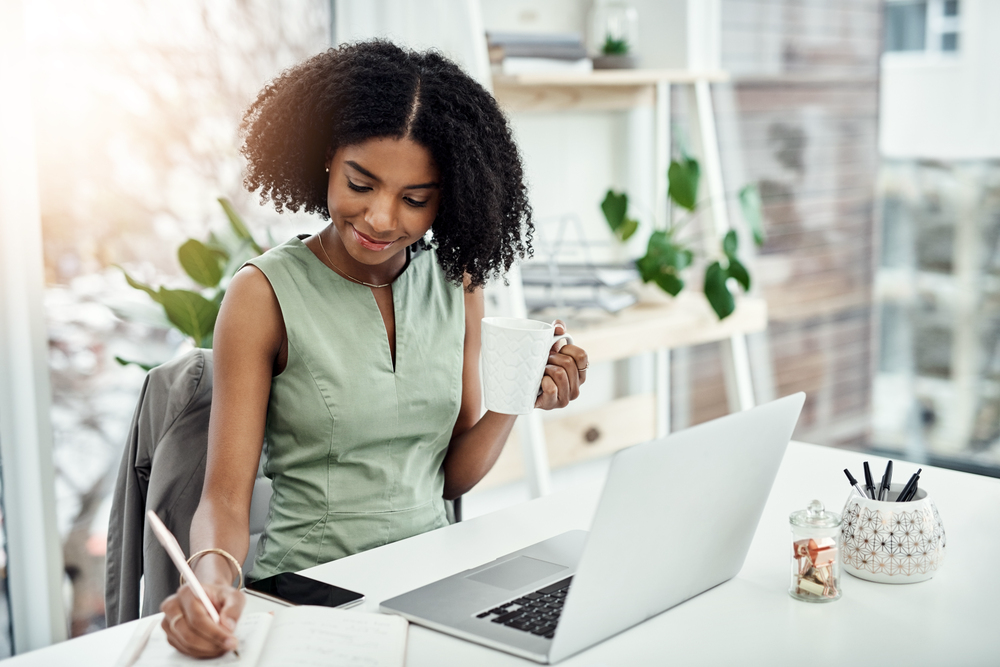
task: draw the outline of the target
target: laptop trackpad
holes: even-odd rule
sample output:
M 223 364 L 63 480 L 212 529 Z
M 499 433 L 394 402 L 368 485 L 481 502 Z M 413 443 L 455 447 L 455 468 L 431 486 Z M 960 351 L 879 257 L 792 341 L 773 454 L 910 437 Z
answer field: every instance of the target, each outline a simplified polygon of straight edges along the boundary
M 545 578 L 568 567 L 524 556 L 520 556 L 469 576 L 466 578 L 508 590 L 514 590 Z

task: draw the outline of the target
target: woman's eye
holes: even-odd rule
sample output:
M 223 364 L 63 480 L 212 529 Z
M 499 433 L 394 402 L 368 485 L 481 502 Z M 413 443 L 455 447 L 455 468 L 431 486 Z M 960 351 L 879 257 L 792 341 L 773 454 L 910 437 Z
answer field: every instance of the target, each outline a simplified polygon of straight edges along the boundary
M 347 183 L 349 188 L 355 191 L 360 192 L 367 192 L 371 190 L 371 188 L 366 186 L 362 186 L 354 183 L 348 179 Z
M 425 207 L 428 203 L 425 201 L 420 201 L 412 199 L 407 197 L 403 199 L 410 205 L 416 207 Z

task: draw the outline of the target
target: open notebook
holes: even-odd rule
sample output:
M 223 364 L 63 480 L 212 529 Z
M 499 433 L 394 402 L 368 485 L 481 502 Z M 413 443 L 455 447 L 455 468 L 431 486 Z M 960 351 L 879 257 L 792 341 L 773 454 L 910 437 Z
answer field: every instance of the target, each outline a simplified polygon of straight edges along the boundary
M 236 634 L 240 641 L 239 659 L 232 652 L 212 660 L 200 660 L 185 656 L 169 645 L 159 617 L 143 619 L 115 667 L 164 667 L 229 665 L 252 667 L 282 667 L 289 665 L 308 667 L 339 665 L 363 665 L 367 667 L 403 667 L 405 659 L 407 621 L 402 617 L 313 606 L 286 607 L 273 613 L 244 614 L 238 624 Z

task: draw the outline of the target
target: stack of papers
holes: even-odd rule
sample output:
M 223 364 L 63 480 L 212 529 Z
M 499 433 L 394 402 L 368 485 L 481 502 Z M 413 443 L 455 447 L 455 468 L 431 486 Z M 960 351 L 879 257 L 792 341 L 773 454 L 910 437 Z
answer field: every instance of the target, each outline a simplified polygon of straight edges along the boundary
M 599 308 L 611 313 L 615 313 L 636 303 L 637 298 L 628 288 L 640 278 L 637 269 L 631 264 L 619 265 L 571 264 L 533 262 L 522 265 L 521 271 L 526 303 L 529 310 L 542 310 L 550 307 L 567 308 Z

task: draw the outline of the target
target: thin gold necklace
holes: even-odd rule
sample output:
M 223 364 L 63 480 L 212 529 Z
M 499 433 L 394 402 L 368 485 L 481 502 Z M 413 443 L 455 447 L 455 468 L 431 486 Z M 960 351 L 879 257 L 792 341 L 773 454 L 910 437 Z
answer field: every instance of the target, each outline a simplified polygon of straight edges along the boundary
M 372 288 L 377 289 L 388 287 L 393 283 L 391 282 L 379 285 L 366 282 L 355 278 L 332 262 L 323 242 L 321 233 L 317 235 L 324 255 L 331 266 L 336 269 L 339 274 L 348 279 L 358 284 Z

